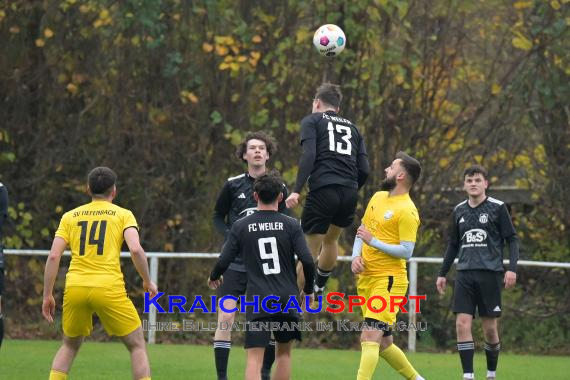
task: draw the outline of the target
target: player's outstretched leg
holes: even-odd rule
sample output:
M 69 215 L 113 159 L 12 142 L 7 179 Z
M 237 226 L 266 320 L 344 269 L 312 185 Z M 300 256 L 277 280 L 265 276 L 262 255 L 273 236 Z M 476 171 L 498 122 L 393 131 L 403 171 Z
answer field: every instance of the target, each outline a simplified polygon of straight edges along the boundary
M 338 255 L 338 240 L 342 231 L 341 227 L 330 225 L 328 230 L 324 237 L 322 244 L 322 248 L 319 256 L 316 281 L 316 286 L 323 289 L 330 275 L 336 264 Z
M 318 258 L 320 255 L 323 239 L 324 241 L 324 234 L 305 234 L 305 238 L 309 249 L 314 259 L 318 262 Z M 304 287 L 305 281 L 301 263 L 299 262 L 297 265 L 297 281 L 298 287 L 301 291 Z
M 83 336 L 71 338 L 64 335 L 63 341 L 62 345 L 56 354 L 53 361 L 50 373 L 49 380 L 63 380 L 67 379 L 67 375 L 69 372 L 74 359 L 78 352 L 83 341 Z
M 315 290 L 322 293 L 327 282 L 337 262 L 338 250 L 338 240 L 342 229 L 339 227 L 334 225 L 330 225 L 327 232 L 324 236 L 322 242 L 322 248 L 318 257 L 317 274 L 315 282 Z
M 128 335 L 121 337 L 121 339 L 126 346 L 130 353 L 131 359 L 131 365 L 133 377 L 134 379 L 143 380 L 150 380 L 150 367 L 145 344 L 143 332 L 141 327 L 139 327 Z
M 291 373 L 291 358 L 292 342 L 288 342 L 286 343 L 277 343 L 276 354 L 276 364 L 274 373 L 273 380 L 286 380 L 290 379 Z
M 415 369 L 409 361 L 401 349 L 393 343 L 393 336 L 383 336 L 381 341 L 380 352 L 380 357 L 384 359 L 389 365 L 407 380 L 424 380 Z

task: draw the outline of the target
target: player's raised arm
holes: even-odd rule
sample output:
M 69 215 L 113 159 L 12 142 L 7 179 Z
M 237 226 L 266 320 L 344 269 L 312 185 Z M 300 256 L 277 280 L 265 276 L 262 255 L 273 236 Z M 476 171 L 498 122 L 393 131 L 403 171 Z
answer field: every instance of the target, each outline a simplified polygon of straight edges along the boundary
M 316 137 L 311 137 L 306 139 L 302 143 L 302 154 L 299 160 L 299 167 L 296 182 L 294 189 L 294 193 L 300 193 L 312 171 L 314 164 L 316 156 Z
M 295 185 L 292 192 L 286 200 L 286 204 L 288 208 L 297 207 L 299 196 L 303 188 L 313 169 L 317 153 L 317 139 L 315 126 L 310 122 L 308 118 L 306 118 L 302 121 L 301 132 L 301 136 L 302 154 L 299 160 L 299 166 Z
M 149 292 L 151 297 L 154 297 L 158 292 L 157 285 L 151 281 L 147 259 L 145 252 L 140 243 L 138 230 L 134 227 L 129 227 L 124 232 L 124 237 L 130 252 L 133 263 L 137 271 L 143 280 L 143 287 L 145 292 Z
M 363 138 L 361 137 L 359 144 L 357 158 L 356 156 L 357 161 L 358 175 L 358 189 L 360 189 L 365 183 L 368 178 L 370 171 L 369 163 L 365 146 Z

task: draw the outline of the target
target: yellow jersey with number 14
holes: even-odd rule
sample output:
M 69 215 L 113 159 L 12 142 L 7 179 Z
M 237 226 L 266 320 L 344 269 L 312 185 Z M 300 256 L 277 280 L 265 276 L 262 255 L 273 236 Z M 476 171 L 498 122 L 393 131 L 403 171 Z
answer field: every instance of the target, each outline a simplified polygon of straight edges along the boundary
M 387 191 L 381 191 L 374 194 L 369 202 L 362 222 L 375 238 L 387 244 L 397 245 L 402 241 L 415 242 L 418 228 L 420 223 L 418 212 L 408 193 L 391 197 Z M 365 269 L 362 275 L 369 276 L 394 276 L 407 275 L 406 268 L 406 260 L 391 256 L 375 248 L 363 243 L 362 253 Z
M 112 287 L 117 286 L 125 287 L 120 265 L 120 253 L 124 238 L 124 230 L 130 227 L 138 228 L 135 218 L 131 211 L 104 200 L 95 200 L 90 203 L 83 205 L 64 214 L 55 235 L 63 239 L 68 243 L 72 256 L 66 279 L 66 286 Z

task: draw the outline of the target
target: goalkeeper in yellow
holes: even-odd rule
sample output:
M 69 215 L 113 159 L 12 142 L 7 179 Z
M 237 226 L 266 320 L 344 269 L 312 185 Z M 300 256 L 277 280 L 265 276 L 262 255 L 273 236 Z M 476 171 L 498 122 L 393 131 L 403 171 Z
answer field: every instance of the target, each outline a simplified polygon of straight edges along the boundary
M 57 230 L 45 268 L 42 313 L 46 320 L 53 322 L 55 307 L 53 292 L 61 256 L 68 245 L 71 251 L 71 262 L 67 274 L 63 302 L 63 311 L 62 322 L 64 335 L 62 344 L 53 361 L 49 380 L 66 380 L 74 359 L 85 337 L 91 335 L 93 313 L 96 313 L 108 334 L 119 336 L 130 352 L 133 379 L 150 379 L 150 369 L 140 319 L 132 301 L 128 298 L 120 265 L 120 251 L 124 240 L 127 244 L 134 264 L 143 281 L 143 289 L 153 297 L 157 294 L 157 286 L 150 279 L 149 270 L 145 252 L 140 244 L 137 223 L 131 211 L 120 207 L 111 203 L 116 195 L 116 175 L 111 169 L 104 167 L 97 167 L 88 174 L 88 189 L 93 201 L 64 214 Z
M 381 191 L 375 193 L 369 202 L 361 225 L 358 230 L 353 249 L 352 270 L 358 277 L 357 284 L 358 294 L 367 300 L 373 296 L 382 296 L 389 305 L 379 312 L 368 310 L 365 304 L 362 308 L 367 328 L 362 331 L 361 338 L 362 355 L 356 380 L 367 380 L 372 378 L 380 356 L 405 378 L 412 380 L 423 380 L 400 349 L 394 344 L 391 328 L 395 323 L 399 307 L 395 307 L 394 312 L 390 312 L 390 296 L 405 296 L 408 286 L 406 262 L 412 255 L 420 222 L 417 210 L 409 195 L 409 191 L 420 176 L 421 166 L 417 160 L 403 152 L 399 152 L 389 167 L 385 169 L 386 177 L 381 185 Z M 382 300 L 375 299 L 372 303 L 372 308 L 381 310 L 383 306 Z

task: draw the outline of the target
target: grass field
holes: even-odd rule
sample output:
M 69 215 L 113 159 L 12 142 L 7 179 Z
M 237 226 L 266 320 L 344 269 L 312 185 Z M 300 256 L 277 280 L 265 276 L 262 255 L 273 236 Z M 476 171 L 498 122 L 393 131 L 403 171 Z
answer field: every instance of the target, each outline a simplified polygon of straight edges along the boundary
M 215 379 L 215 372 L 211 347 L 186 345 L 151 345 L 149 351 L 154 379 Z M 6 340 L 0 352 L 0 380 L 23 379 L 30 380 L 39 379 L 47 379 L 52 358 L 59 346 L 58 341 Z M 292 379 L 328 380 L 339 379 L 354 379 L 360 358 L 360 352 L 348 350 L 313 350 L 300 348 L 293 351 L 293 372 Z M 107 343 L 85 342 L 74 364 L 70 379 L 130 379 L 130 366 L 126 349 L 119 343 Z M 570 378 L 570 360 L 566 357 L 501 354 L 498 375 L 498 380 L 511 380 L 538 379 L 561 380 Z M 444 380 L 461 379 L 460 363 L 457 354 L 414 353 L 408 355 L 412 362 L 424 377 L 429 380 Z M 230 379 L 242 379 L 245 359 L 244 348 L 236 347 L 230 355 Z M 392 380 L 401 379 L 385 362 L 380 361 L 374 379 Z M 485 379 L 485 354 L 479 351 L 476 355 L 476 379 Z

